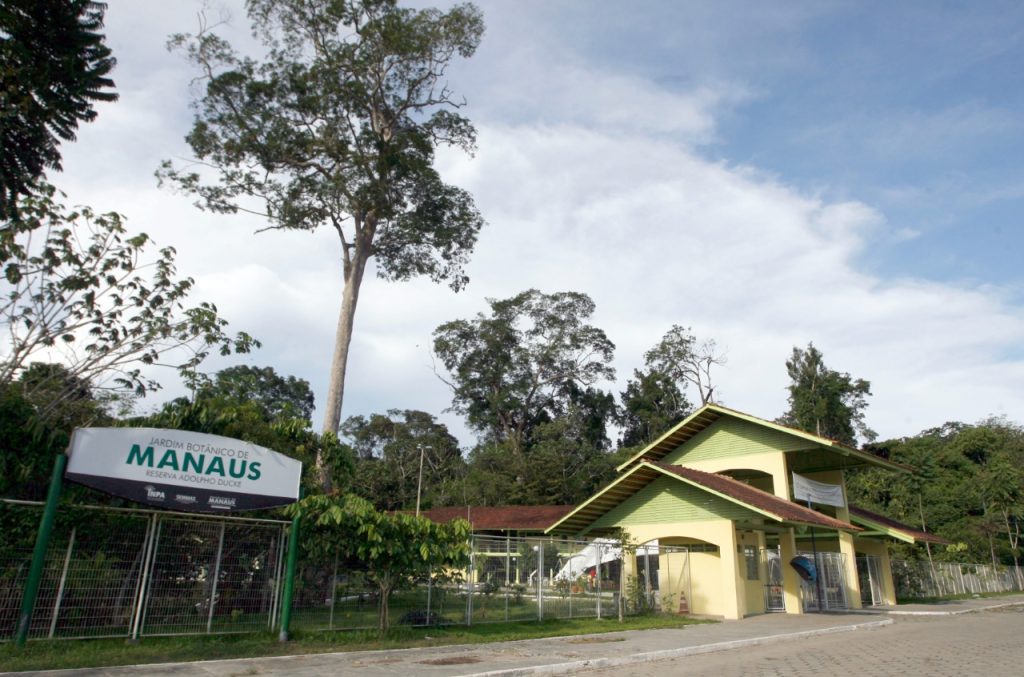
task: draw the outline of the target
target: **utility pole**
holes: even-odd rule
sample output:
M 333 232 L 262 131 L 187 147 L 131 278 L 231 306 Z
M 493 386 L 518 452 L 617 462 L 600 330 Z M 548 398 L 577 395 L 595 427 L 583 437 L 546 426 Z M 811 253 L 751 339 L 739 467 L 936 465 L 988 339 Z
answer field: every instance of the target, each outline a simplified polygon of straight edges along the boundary
M 417 489 L 416 510 L 416 517 L 420 517 L 421 492 L 423 475 L 424 453 L 426 449 L 432 449 L 432 447 L 420 444 L 419 447 L 420 452 L 419 469 Z

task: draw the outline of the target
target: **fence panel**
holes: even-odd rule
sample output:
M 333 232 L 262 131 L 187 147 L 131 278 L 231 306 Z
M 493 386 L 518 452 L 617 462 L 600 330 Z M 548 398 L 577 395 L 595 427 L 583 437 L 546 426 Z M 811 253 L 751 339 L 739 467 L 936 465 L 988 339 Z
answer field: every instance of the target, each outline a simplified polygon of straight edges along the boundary
M 1020 591 L 1024 590 L 1020 574 L 1012 567 L 987 564 L 968 564 L 941 562 L 931 563 L 924 561 L 892 560 L 892 572 L 898 598 L 945 597 L 947 596 Z

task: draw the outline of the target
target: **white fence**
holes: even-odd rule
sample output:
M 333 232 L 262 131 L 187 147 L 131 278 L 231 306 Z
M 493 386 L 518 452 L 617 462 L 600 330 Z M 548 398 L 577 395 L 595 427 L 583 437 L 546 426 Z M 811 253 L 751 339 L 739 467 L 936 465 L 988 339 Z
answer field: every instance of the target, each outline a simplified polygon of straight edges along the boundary
M 985 564 L 970 564 L 939 562 L 892 560 L 892 573 L 898 599 L 907 599 L 929 597 L 949 597 L 962 595 L 1024 591 L 1024 571 L 1019 567 Z

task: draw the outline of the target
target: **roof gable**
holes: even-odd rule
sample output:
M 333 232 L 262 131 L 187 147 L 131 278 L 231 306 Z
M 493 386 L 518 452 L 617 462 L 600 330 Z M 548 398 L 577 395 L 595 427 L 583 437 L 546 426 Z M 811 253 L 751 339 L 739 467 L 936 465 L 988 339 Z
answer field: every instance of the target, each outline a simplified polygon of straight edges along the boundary
M 546 532 L 579 533 L 602 530 L 607 531 L 621 524 L 622 515 L 629 514 L 635 524 L 639 508 L 634 501 L 632 507 L 622 508 L 622 514 L 606 519 L 607 514 L 613 512 L 639 492 L 663 477 L 677 480 L 770 520 L 789 524 L 818 526 L 860 532 L 860 528 L 814 511 L 726 476 L 685 467 L 643 461 L 635 465 L 606 487 L 547 529 Z M 706 512 L 722 518 L 733 519 L 720 503 L 711 503 L 708 499 L 694 500 L 689 492 L 668 493 L 652 490 L 648 496 L 675 502 L 677 510 L 702 506 Z M 685 513 L 681 512 L 672 520 L 663 520 L 660 516 L 664 507 L 659 505 L 655 511 L 644 515 L 662 521 L 686 521 Z
M 687 443 L 721 419 L 730 419 L 747 423 L 765 430 L 764 435 L 773 435 L 769 439 L 784 447 L 797 442 L 782 443 L 780 438 L 772 433 L 777 433 L 799 442 L 800 446 L 793 450 L 814 450 L 843 457 L 840 467 L 845 468 L 872 465 L 900 471 L 909 472 L 909 468 L 829 439 L 762 419 L 714 404 L 706 404 L 618 467 L 620 472 L 640 461 L 664 461 L 668 455 Z M 679 458 L 687 456 L 685 451 Z
M 817 443 L 745 420 L 731 417 L 721 417 L 662 458 L 660 462 L 676 465 L 687 465 L 693 462 L 761 453 L 776 453 L 813 448 Z
M 618 527 L 627 527 L 631 524 L 650 524 L 718 520 L 746 520 L 760 518 L 760 514 L 744 506 L 668 476 L 662 476 L 654 480 L 596 520 L 584 533 L 593 530 L 602 531 Z

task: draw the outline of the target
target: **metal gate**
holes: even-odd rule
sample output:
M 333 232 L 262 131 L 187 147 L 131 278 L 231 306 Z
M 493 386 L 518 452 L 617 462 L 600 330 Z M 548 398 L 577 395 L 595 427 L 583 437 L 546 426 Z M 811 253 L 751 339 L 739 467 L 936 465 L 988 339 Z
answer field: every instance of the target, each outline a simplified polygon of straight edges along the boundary
M 136 637 L 158 635 L 263 631 L 276 625 L 287 522 L 246 518 L 191 516 L 138 509 L 76 506 L 61 508 L 51 541 L 28 638 Z M 12 638 L 31 557 L 31 545 L 14 535 L 0 534 L 0 640 Z M 7 505 L 2 508 L 11 512 L 15 523 L 38 524 L 39 505 Z
M 766 573 L 766 582 L 764 588 L 764 599 L 766 612 L 771 613 L 785 612 L 785 604 L 783 574 L 780 547 L 761 549 L 761 556 L 763 569 Z
M 842 553 L 832 552 L 819 552 L 815 555 L 810 552 L 802 552 L 801 555 L 815 561 L 819 582 L 802 582 L 803 604 L 804 611 L 846 610 L 848 606 L 846 595 L 845 574 L 845 558 Z M 819 587 L 822 597 L 820 604 L 818 599 Z
M 861 601 L 863 606 L 870 606 L 877 607 L 887 605 L 884 597 L 882 583 L 881 562 L 880 557 L 872 555 L 857 555 L 857 568 L 861 594 Z

